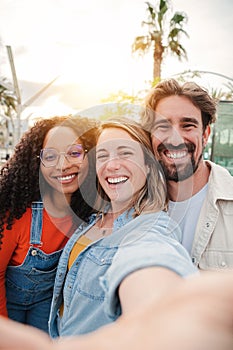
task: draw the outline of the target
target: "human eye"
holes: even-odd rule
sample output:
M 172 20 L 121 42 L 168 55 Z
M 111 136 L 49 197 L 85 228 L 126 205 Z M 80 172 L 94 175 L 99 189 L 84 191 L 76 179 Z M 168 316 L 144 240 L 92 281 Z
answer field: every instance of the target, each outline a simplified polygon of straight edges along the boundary
M 67 155 L 73 158 L 78 158 L 83 155 L 83 151 L 82 147 L 78 146 L 76 147 L 72 147 L 67 151 Z
M 118 154 L 120 158 L 128 158 L 134 155 L 133 151 L 129 150 L 123 150 L 125 151 L 120 151 Z
M 82 151 L 74 150 L 69 152 L 68 151 L 68 155 L 74 158 L 76 158 L 80 157 L 83 153 Z
M 183 126 L 184 129 L 187 130 L 191 130 L 197 127 L 196 124 L 192 123 L 184 123 Z
M 189 130 L 187 131 L 192 130 L 198 127 L 199 123 L 198 122 L 195 118 L 184 118 L 182 121 L 182 125 L 183 129 L 187 130 Z
M 108 154 L 106 153 L 100 153 L 96 155 L 96 160 L 102 162 L 106 161 L 108 158 Z
M 153 127 L 153 132 L 158 132 L 162 131 L 160 132 L 168 131 L 170 128 L 171 127 L 169 123 L 160 123 L 162 124 L 158 124 Z
M 54 161 L 57 157 L 57 153 L 53 150 L 44 150 L 43 155 L 44 162 L 45 161 L 50 162 Z

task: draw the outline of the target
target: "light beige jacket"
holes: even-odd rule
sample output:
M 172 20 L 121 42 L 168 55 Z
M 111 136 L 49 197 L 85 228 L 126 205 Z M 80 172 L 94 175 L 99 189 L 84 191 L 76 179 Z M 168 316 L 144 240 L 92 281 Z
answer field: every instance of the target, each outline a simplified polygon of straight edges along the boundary
M 194 264 L 203 270 L 221 270 L 229 268 L 233 268 L 233 178 L 226 169 L 209 161 L 207 161 L 211 169 L 208 184 L 208 190 L 206 198 L 203 205 L 196 229 L 191 254 Z

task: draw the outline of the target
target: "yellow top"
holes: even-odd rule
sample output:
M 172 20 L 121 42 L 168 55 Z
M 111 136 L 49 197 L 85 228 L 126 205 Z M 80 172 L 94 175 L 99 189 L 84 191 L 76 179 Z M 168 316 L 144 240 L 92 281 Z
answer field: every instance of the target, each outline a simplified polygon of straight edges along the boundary
M 69 270 L 77 257 L 92 241 L 86 237 L 85 236 L 81 236 L 78 240 L 74 245 L 70 254 L 70 256 L 68 262 L 68 270 Z M 60 308 L 60 310 L 59 312 L 61 317 L 63 315 L 64 305 L 64 303 L 63 302 Z
M 92 241 L 85 236 L 81 236 L 78 240 L 74 245 L 70 254 L 69 260 L 68 263 L 68 269 L 70 269 L 73 263 L 77 257 Z

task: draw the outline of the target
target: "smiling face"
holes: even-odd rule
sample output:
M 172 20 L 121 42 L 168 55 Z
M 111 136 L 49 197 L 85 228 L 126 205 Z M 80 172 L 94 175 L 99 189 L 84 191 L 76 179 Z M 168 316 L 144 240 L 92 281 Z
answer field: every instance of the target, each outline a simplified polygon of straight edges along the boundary
M 156 117 L 152 133 L 152 139 L 154 154 L 161 164 L 164 170 L 167 180 L 178 182 L 186 179 L 193 175 L 199 167 L 203 166 L 202 154 L 208 140 L 210 130 L 209 125 L 203 133 L 203 129 L 201 111 L 192 104 L 190 100 L 182 96 L 175 96 L 175 95 L 161 99 L 156 108 Z
M 64 153 L 58 156 L 56 165 L 49 167 L 45 167 L 41 161 L 40 168 L 41 172 L 45 180 L 50 186 L 53 190 L 60 193 L 64 193 L 69 201 L 70 201 L 71 196 L 79 187 L 85 178 L 87 174 L 88 168 L 88 161 L 86 156 L 83 161 L 77 163 L 77 159 L 74 157 L 75 161 L 72 163 L 72 157 L 69 157 L 69 161 L 64 155 L 67 151 L 71 145 L 82 144 L 77 138 L 77 136 L 71 128 L 62 126 L 58 126 L 51 129 L 47 134 L 44 141 L 43 145 L 43 149 L 55 149 L 59 153 Z M 50 154 L 48 152 L 48 159 L 52 159 Z
M 124 129 L 111 127 L 103 130 L 97 142 L 96 151 L 96 168 L 99 181 L 103 189 L 110 199 L 111 201 L 113 211 L 121 211 L 124 209 L 129 207 L 134 195 L 145 185 L 148 169 L 147 165 L 145 165 L 144 155 L 140 144 L 133 139 Z

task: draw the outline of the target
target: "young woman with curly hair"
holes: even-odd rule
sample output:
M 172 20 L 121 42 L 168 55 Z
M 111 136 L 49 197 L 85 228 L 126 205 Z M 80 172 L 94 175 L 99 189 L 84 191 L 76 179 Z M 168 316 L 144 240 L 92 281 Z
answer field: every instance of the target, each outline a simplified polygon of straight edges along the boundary
M 89 183 L 94 173 L 93 161 L 89 161 L 92 154 L 87 152 L 95 145 L 95 132 L 96 122 L 86 118 L 66 116 L 64 117 L 55 117 L 39 121 L 23 135 L 15 150 L 14 154 L 1 169 L 0 188 L 0 314 L 20 322 L 34 326 L 47 331 L 47 325 L 57 264 L 62 250 L 68 239 L 80 223 L 88 219 L 94 201 L 95 191 L 90 191 Z

